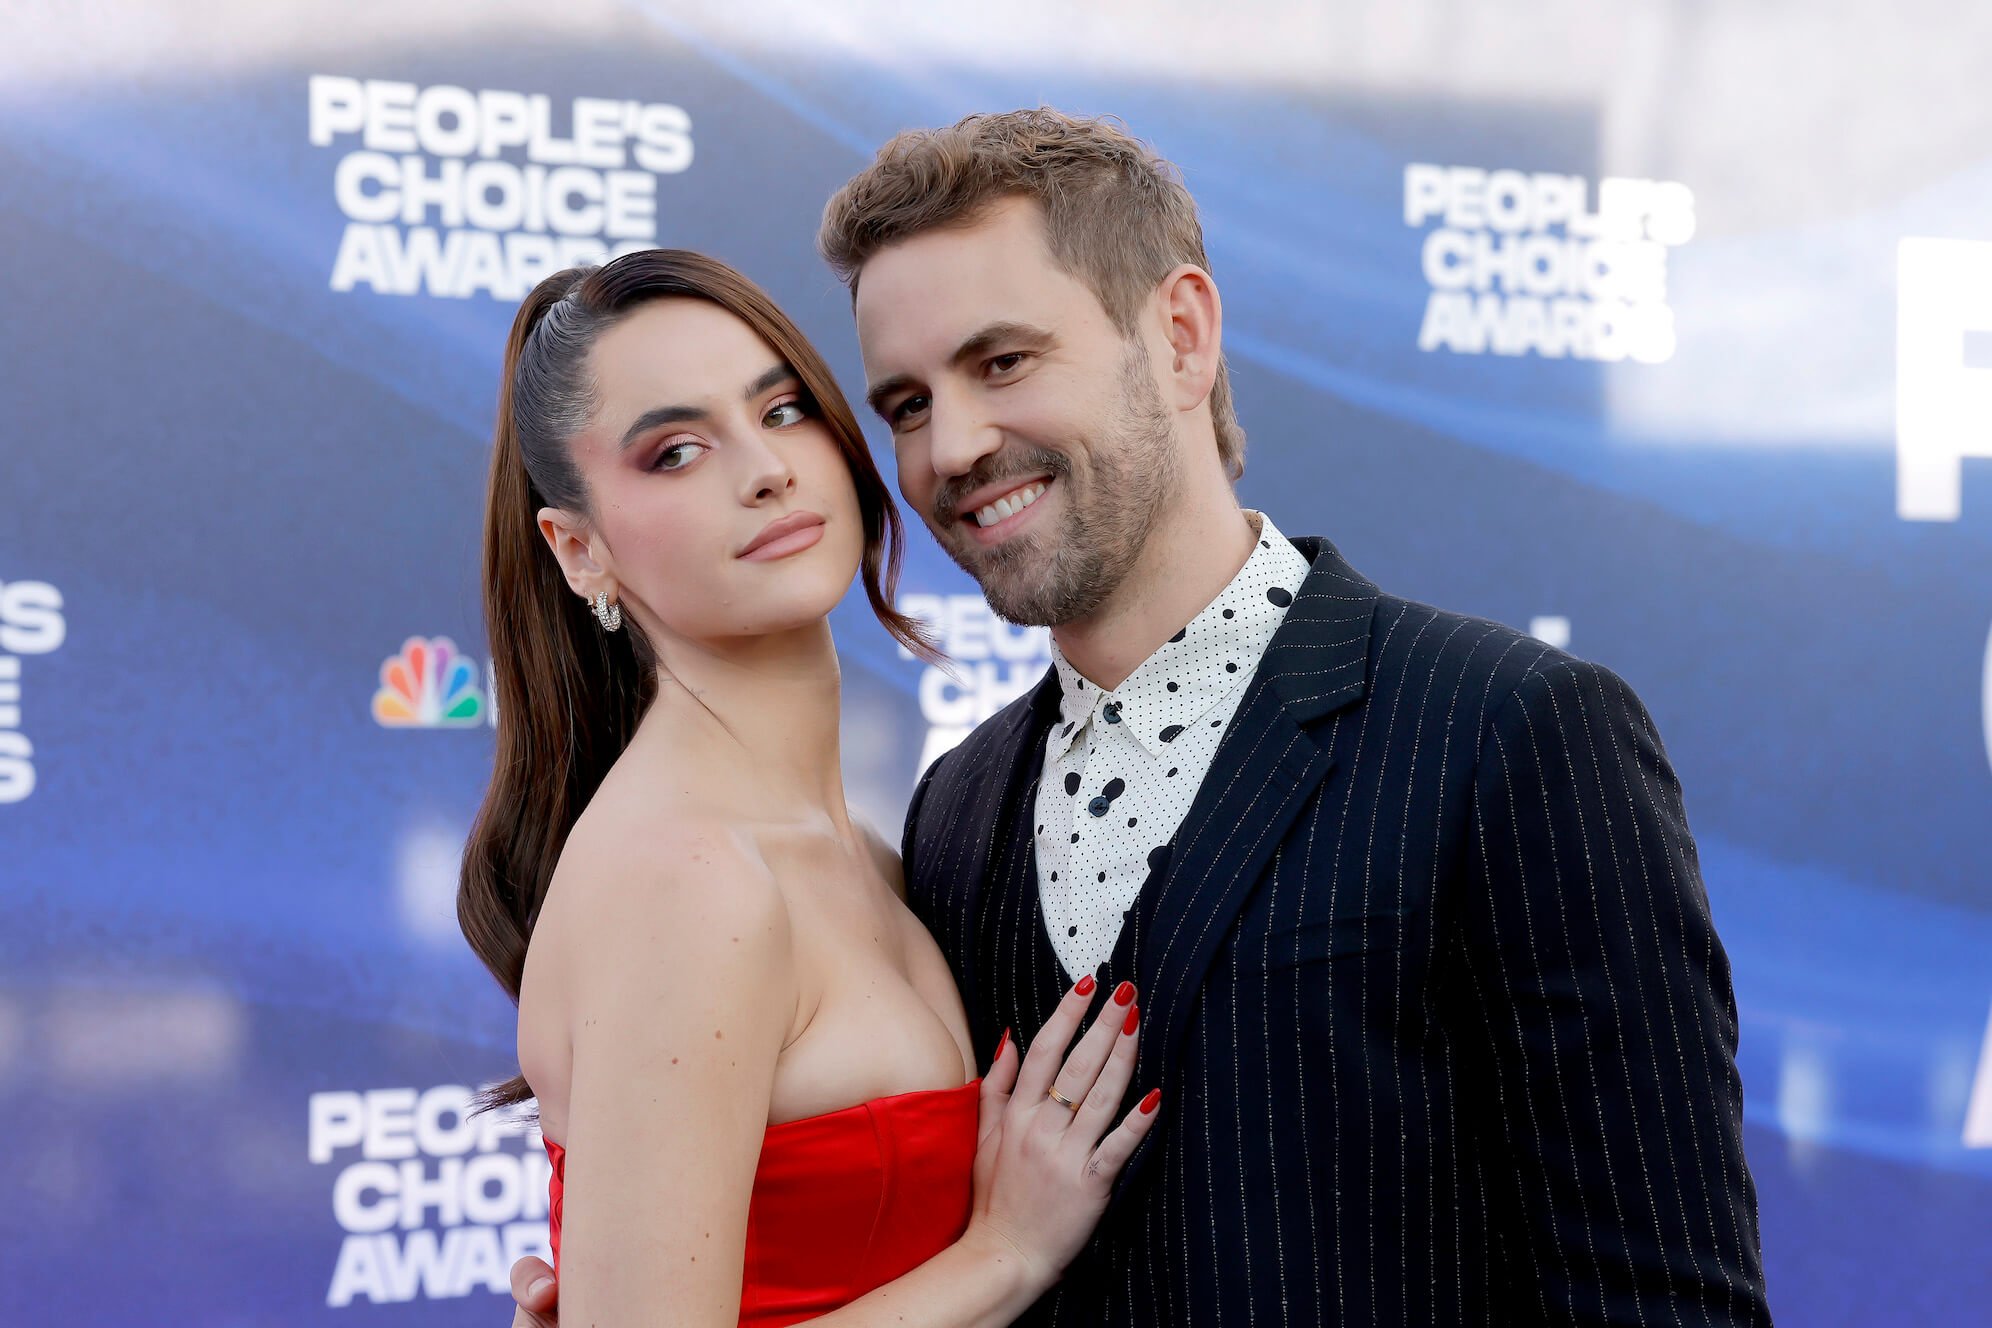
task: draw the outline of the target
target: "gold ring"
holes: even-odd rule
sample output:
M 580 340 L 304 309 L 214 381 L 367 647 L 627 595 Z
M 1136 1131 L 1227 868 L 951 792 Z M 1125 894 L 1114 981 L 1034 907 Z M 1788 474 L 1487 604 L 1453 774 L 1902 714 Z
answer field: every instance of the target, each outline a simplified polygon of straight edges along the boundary
M 1067 1098 L 1060 1094 L 1055 1085 L 1047 1090 L 1047 1097 L 1076 1114 L 1080 1104 Z

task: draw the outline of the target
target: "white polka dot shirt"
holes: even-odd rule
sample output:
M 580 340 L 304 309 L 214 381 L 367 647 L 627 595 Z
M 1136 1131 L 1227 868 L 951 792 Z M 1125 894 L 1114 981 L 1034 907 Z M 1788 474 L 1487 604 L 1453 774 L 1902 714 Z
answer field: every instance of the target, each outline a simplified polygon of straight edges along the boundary
M 1266 648 L 1311 568 L 1305 557 L 1260 513 L 1247 513 L 1259 523 L 1259 539 L 1242 568 L 1215 600 L 1136 668 L 1117 690 L 1105 692 L 1082 677 L 1053 643 L 1053 663 L 1061 684 L 1060 718 L 1049 735 L 1035 807 L 1036 865 L 1043 917 L 1053 947 L 1071 979 L 1092 972 L 1112 955 L 1124 918 L 1152 868 L 1166 860 L 1167 847 L 1189 808 Z

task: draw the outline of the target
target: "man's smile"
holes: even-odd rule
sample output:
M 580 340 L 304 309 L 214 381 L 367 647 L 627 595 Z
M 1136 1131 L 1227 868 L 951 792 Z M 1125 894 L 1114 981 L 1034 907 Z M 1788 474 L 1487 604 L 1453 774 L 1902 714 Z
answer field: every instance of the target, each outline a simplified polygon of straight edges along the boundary
M 958 507 L 956 521 L 966 528 L 971 540 L 978 545 L 990 546 L 1007 540 L 1035 519 L 1032 515 L 1042 499 L 1055 483 L 1054 476 L 1038 475 L 985 488 L 972 494 Z

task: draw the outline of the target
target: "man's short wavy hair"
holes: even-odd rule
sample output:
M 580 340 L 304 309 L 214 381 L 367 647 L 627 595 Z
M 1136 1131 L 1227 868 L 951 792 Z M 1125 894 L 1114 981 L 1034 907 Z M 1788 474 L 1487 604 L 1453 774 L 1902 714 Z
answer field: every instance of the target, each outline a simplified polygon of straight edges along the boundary
M 855 296 L 862 266 L 885 247 L 931 230 L 971 224 L 1001 199 L 1023 196 L 1040 204 L 1050 252 L 1062 270 L 1088 285 L 1123 336 L 1133 337 L 1141 306 L 1166 274 L 1182 263 L 1209 268 L 1195 203 L 1175 168 L 1109 117 L 1079 118 L 1048 108 L 969 116 L 946 128 L 903 131 L 881 147 L 873 163 L 843 186 L 826 205 L 817 241 L 822 254 Z M 1220 457 L 1232 480 L 1242 475 L 1245 438 L 1232 406 L 1227 367 L 1221 357 L 1209 401 Z

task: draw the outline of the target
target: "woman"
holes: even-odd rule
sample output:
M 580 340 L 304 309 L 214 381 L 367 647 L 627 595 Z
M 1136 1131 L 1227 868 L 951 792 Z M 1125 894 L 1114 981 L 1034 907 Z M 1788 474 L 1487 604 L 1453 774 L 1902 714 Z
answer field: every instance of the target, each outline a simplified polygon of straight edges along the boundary
M 520 308 L 507 350 L 486 516 L 485 598 L 501 715 L 494 777 L 466 851 L 458 910 L 467 939 L 518 1004 L 520 1076 L 490 1093 L 493 1104 L 535 1098 L 555 1169 L 552 1220 L 563 1317 L 572 1323 L 788 1324 L 1005 1324 L 1050 1286 L 1099 1220 L 1112 1181 L 1154 1119 L 1156 1092 L 1115 1123 L 1132 1070 L 1139 1010 L 1127 985 L 1062 1062 L 1093 995 L 1090 978 L 1073 989 L 1026 1057 L 1007 1038 L 978 1084 L 962 1006 L 938 947 L 905 907 L 896 855 L 848 814 L 839 775 L 839 670 L 826 617 L 859 572 L 874 610 L 895 638 L 932 657 L 920 627 L 891 608 L 900 530 L 852 414 L 817 353 L 760 290 L 721 263 L 682 251 L 650 250 L 545 279 Z

